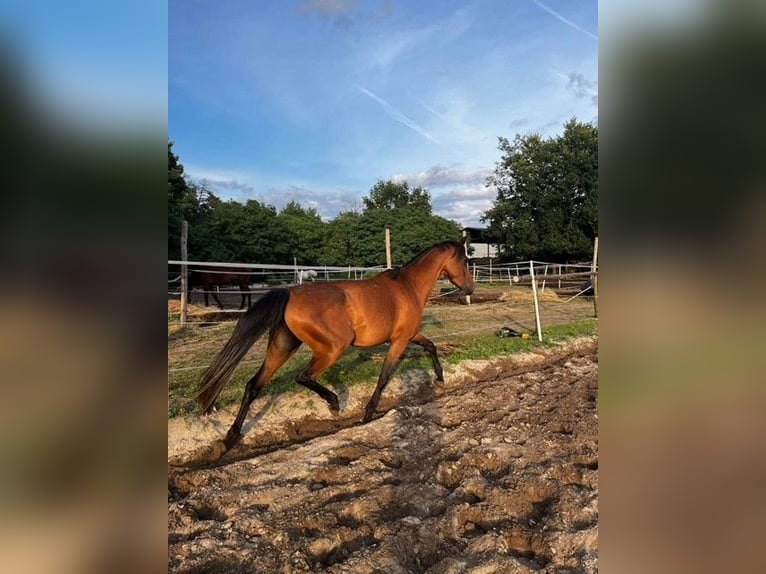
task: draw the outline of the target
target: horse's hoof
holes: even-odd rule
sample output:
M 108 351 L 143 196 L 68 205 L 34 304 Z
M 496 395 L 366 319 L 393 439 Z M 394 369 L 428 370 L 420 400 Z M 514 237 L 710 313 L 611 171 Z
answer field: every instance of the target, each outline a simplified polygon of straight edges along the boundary
M 239 443 L 243 436 L 242 434 L 238 434 L 234 436 L 227 435 L 223 442 L 227 450 L 232 449 L 235 445 Z
M 340 412 L 340 408 L 338 400 L 336 396 L 334 399 L 330 399 L 327 401 L 329 409 L 333 415 L 338 415 Z

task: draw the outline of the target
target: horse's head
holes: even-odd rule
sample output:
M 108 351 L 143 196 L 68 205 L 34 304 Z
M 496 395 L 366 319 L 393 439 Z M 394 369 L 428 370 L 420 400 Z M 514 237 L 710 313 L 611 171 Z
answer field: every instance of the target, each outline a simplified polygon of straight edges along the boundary
M 466 295 L 470 295 L 474 290 L 474 282 L 468 267 L 468 260 L 465 245 L 466 237 L 462 237 L 460 241 L 450 242 L 454 252 L 445 262 L 442 269 L 442 274 L 454 285 L 458 288 Z

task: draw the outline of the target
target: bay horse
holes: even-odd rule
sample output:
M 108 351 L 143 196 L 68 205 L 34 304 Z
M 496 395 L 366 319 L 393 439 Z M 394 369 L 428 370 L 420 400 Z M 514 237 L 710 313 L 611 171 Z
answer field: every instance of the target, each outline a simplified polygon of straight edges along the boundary
M 221 310 L 225 309 L 217 295 L 217 287 L 221 285 L 238 285 L 242 297 L 239 309 L 244 309 L 246 300 L 248 308 L 251 303 L 250 282 L 251 270 L 247 268 L 232 267 L 234 268 L 201 268 L 189 269 L 188 302 L 191 302 L 191 289 L 194 287 L 202 287 L 204 296 L 204 303 L 206 307 L 209 306 L 209 294 L 211 294 Z
M 474 283 L 468 267 L 464 238 L 459 241 L 446 241 L 428 248 L 402 267 L 387 270 L 369 279 L 314 283 L 271 290 L 248 309 L 236 325 L 232 335 L 202 377 L 197 399 L 205 415 L 210 413 L 219 394 L 250 347 L 269 329 L 269 335 L 265 358 L 256 374 L 248 380 L 239 411 L 223 442 L 224 451 L 229 449 L 242 438 L 241 428 L 252 402 L 272 376 L 304 343 L 312 349 L 313 355 L 308 366 L 297 378 L 297 382 L 318 394 L 336 415 L 339 411 L 338 396 L 317 381 L 318 377 L 338 360 L 349 346 L 372 347 L 385 343 L 390 344 L 376 387 L 366 406 L 362 422 L 371 421 L 381 395 L 409 342 L 422 346 L 430 356 L 438 381 L 444 380 L 435 345 L 420 332 L 423 311 L 437 280 L 443 276 L 468 296 L 474 291 Z

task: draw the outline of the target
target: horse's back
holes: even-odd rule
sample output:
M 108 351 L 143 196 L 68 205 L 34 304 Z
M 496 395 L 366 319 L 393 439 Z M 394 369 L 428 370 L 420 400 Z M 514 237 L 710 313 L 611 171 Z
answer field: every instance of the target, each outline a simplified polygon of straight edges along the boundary
M 353 344 L 357 346 L 374 346 L 389 341 L 398 330 L 415 328 L 419 325 L 420 317 L 406 293 L 401 287 L 388 280 L 366 280 L 362 281 L 342 281 L 327 283 L 314 283 L 291 288 L 291 297 L 285 316 L 288 326 L 300 339 L 301 335 L 295 330 L 305 330 L 308 323 L 327 329 L 337 329 L 349 327 L 353 330 Z M 408 323 L 417 323 L 414 327 Z

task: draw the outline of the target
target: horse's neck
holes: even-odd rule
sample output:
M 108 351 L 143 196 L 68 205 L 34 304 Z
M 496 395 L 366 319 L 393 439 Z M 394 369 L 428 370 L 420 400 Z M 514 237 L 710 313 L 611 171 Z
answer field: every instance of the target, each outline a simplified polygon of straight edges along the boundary
M 440 250 L 433 250 L 423 255 L 419 260 L 412 264 L 401 269 L 401 277 L 410 284 L 417 294 L 419 299 L 425 303 L 433 290 L 434 286 L 442 271 L 445 260 L 445 254 Z

